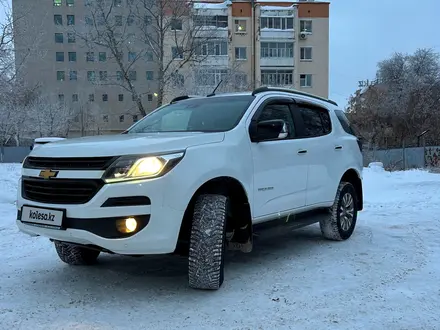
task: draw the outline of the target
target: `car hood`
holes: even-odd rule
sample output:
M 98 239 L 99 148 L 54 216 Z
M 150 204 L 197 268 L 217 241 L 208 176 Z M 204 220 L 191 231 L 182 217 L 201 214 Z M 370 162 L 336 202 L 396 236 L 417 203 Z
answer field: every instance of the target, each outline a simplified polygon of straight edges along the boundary
M 222 142 L 224 138 L 224 132 L 207 133 L 179 132 L 174 133 L 156 133 L 134 134 L 107 135 L 67 139 L 62 141 L 54 142 L 45 144 L 31 152 L 30 156 L 43 157 L 89 157 L 112 156 L 139 154 L 144 154 L 170 152 L 184 150 L 189 147 L 206 144 Z

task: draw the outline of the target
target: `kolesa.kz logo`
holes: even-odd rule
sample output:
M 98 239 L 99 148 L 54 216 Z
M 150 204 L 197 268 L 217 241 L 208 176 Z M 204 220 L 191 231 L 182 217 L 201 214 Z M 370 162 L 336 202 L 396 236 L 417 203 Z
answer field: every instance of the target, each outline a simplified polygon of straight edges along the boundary
M 55 215 L 50 213 L 49 214 L 45 213 L 41 213 L 37 211 L 34 211 L 30 210 L 29 213 L 29 219 L 37 220 L 52 221 L 52 223 L 55 219 Z

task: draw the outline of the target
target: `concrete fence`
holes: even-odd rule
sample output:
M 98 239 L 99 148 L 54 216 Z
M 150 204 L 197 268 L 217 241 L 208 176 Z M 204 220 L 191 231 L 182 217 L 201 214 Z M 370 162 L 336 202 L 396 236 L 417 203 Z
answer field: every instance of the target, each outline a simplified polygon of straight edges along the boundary
M 440 169 L 440 146 L 427 146 L 425 147 L 418 147 L 404 148 L 380 150 L 366 150 L 363 152 L 364 158 L 364 165 L 366 166 L 371 162 L 376 162 L 374 161 L 382 162 L 386 169 L 395 170 L 402 170 L 418 168 L 425 168 Z
M 395 170 L 402 170 L 414 168 L 438 168 L 440 171 L 440 146 L 428 146 L 426 147 L 419 147 L 379 150 L 364 150 L 363 154 L 364 158 L 364 166 L 368 166 L 369 162 L 382 162 L 386 169 Z M 30 147 L 0 147 L 0 163 L 17 163 L 22 162 L 25 157 L 30 153 L 31 149 Z
M 18 163 L 22 162 L 25 157 L 30 153 L 31 149 L 31 147 L 1 147 L 0 145 L 0 163 Z

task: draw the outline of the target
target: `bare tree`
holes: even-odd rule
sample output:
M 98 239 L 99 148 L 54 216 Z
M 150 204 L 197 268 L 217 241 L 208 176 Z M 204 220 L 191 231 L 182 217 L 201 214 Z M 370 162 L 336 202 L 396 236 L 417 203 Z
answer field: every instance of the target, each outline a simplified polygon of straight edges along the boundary
M 432 133 L 426 138 L 439 136 L 440 130 L 438 125 L 440 112 L 438 105 L 440 100 L 440 68 L 439 55 L 431 49 L 419 49 L 413 54 L 406 54 L 396 53 L 390 58 L 379 62 L 377 74 L 379 85 L 370 87 L 368 93 L 356 94 L 352 96 L 348 111 L 353 121 L 357 123 L 365 135 L 375 136 L 374 141 L 383 146 L 407 146 L 416 144 L 418 135 L 424 131 L 429 129 Z M 370 92 L 380 90 L 380 94 Z
M 120 86 L 131 94 L 141 116 L 147 113 L 142 98 L 144 94 L 155 94 L 157 105 L 161 105 L 167 92 L 185 88 L 188 84 L 188 78 L 194 78 L 192 71 L 195 66 L 202 64 L 209 55 L 218 54 L 220 45 L 208 41 L 218 39 L 212 32 L 204 29 L 202 24 L 197 24 L 198 17 L 192 3 L 179 0 L 129 0 L 122 11 L 122 0 L 112 0 L 111 2 L 97 1 L 89 5 L 84 29 L 77 29 L 78 35 L 89 49 L 100 49 L 108 51 L 110 55 L 107 60 L 113 61 L 118 69 L 118 73 L 114 76 L 103 77 L 99 84 Z M 147 90 L 140 90 L 137 81 L 136 64 L 142 61 L 151 67 L 151 77 L 145 77 L 147 81 Z M 227 39 L 225 38 L 225 52 L 227 45 Z

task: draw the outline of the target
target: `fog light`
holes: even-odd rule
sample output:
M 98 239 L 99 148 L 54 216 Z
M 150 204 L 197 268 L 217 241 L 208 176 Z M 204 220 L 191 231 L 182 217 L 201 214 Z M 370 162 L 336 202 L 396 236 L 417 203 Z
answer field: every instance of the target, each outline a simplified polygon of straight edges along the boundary
M 122 233 L 130 233 L 134 232 L 137 228 L 137 221 L 133 217 L 129 217 L 129 218 L 123 220 L 119 220 L 117 223 L 117 229 Z

